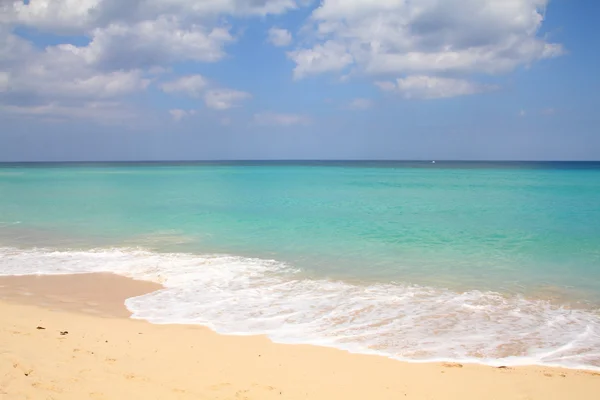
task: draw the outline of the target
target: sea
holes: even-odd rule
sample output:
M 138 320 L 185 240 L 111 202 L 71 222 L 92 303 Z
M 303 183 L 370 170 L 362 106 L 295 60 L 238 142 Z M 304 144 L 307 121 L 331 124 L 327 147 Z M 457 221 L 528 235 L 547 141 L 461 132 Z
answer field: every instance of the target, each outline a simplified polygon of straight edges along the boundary
M 275 342 L 313 344 L 414 362 L 446 361 L 504 366 L 531 364 L 600 370 L 600 162 L 365 162 L 255 162 L 0 164 L 0 275 L 43 275 L 106 272 L 162 284 L 164 289 L 125 301 L 133 317 L 157 324 L 198 324 L 229 335 L 266 335 Z

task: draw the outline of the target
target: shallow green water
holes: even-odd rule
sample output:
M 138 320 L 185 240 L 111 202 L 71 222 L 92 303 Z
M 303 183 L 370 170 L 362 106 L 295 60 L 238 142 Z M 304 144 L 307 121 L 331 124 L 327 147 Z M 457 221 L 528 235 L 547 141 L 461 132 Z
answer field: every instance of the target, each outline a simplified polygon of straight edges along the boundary
M 532 289 L 540 285 L 574 286 L 583 290 L 600 290 L 600 169 L 500 168 L 457 168 L 452 164 L 445 168 L 376 168 L 352 164 L 338 166 L 282 165 L 264 165 L 247 166 L 145 166 L 34 168 L 0 169 L 0 220 L 9 229 L 30 230 L 32 243 L 63 239 L 59 244 L 69 246 L 117 245 L 124 243 L 149 247 L 161 251 L 219 252 L 284 261 L 314 274 L 348 278 L 410 281 L 420 283 L 441 283 L 452 286 L 517 290 L 522 286 Z M 26 245 L 29 239 L 26 233 L 21 243 Z

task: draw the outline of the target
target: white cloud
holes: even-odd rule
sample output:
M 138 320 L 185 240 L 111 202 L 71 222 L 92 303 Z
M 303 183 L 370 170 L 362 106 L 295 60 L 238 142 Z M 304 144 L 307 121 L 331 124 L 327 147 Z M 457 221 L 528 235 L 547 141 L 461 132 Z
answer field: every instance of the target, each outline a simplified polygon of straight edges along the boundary
M 126 96 L 146 89 L 150 82 L 143 71 L 138 69 L 106 71 L 97 70 L 84 59 L 76 46 L 68 45 L 50 46 L 41 50 L 36 48 L 29 42 L 0 27 L 0 71 L 4 71 L 0 77 L 0 102 L 3 112 L 37 117 L 52 118 L 52 112 L 59 118 L 64 119 L 80 118 L 93 119 L 103 123 L 124 121 L 133 113 L 122 106 L 120 101 Z
M 138 91 L 143 90 L 149 85 L 150 81 L 140 69 L 127 70 L 119 70 L 106 72 L 96 70 L 81 57 L 76 47 L 69 45 L 64 45 L 49 47 L 43 51 L 39 51 L 31 47 L 21 39 L 10 37 L 4 41 L 10 45 L 4 49 L 9 51 L 17 46 L 20 51 L 19 55 L 8 61 L 6 67 L 0 60 L 0 67 L 8 70 L 8 82 L 4 85 L 8 88 L 3 91 L 5 96 L 34 98 L 40 100 L 47 99 L 53 101 L 63 98 L 100 99 L 119 97 Z M 4 52 L 0 41 L 0 55 Z
M 526 116 L 527 114 L 525 110 L 523 109 L 521 109 L 518 114 L 520 118 L 521 117 L 522 118 Z
M 48 0 L 13 1 L 0 0 L 0 104 L 33 110 L 54 110 L 58 113 L 88 116 L 95 111 L 100 115 L 106 111 L 97 105 L 108 101 L 120 102 L 128 95 L 145 90 L 152 82 L 158 80 L 155 75 L 180 62 L 214 63 L 226 57 L 227 46 L 236 40 L 228 18 L 276 15 L 310 4 L 310 0 Z M 325 73 L 335 73 L 348 77 L 359 73 L 385 76 L 377 84 L 380 88 L 414 98 L 433 98 L 471 94 L 492 89 L 469 81 L 465 75 L 504 73 L 563 53 L 563 47 L 539 35 L 547 0 L 322 0 L 309 19 L 305 29 L 309 34 L 300 47 L 286 53 L 295 64 L 294 79 Z M 161 89 L 170 93 L 180 92 L 203 98 L 208 107 L 219 110 L 234 107 L 252 96 L 245 92 L 209 87 L 196 74 L 196 78 L 183 77 L 163 84 Z M 73 35 L 90 39 L 85 45 L 60 44 L 41 48 L 13 33 L 14 27 L 28 26 L 37 32 Z M 293 41 L 290 31 L 274 27 L 269 32 L 269 41 L 278 46 L 287 46 Z M 294 121 L 294 114 L 267 114 L 264 121 Z M 394 82 L 384 80 L 400 76 L 406 77 Z M 82 110 L 74 112 L 77 100 Z M 355 109 L 367 106 L 352 105 Z
M 83 32 L 93 24 L 95 17 L 95 11 L 103 4 L 102 0 L 29 0 L 28 4 L 22 1 L 12 1 L 11 5 L 6 7 L 6 12 L 10 12 L 11 22 L 35 27 L 41 30 L 45 30 L 60 33 Z
M 193 97 L 199 97 L 208 85 L 208 82 L 203 76 L 195 74 L 197 75 L 192 75 L 184 76 L 173 81 L 167 82 L 161 85 L 162 90 L 167 93 L 176 93 L 181 92 Z
M 288 52 L 288 57 L 293 60 L 296 64 L 294 71 L 294 79 L 300 79 L 311 74 L 317 74 L 325 72 L 340 71 L 346 67 L 353 63 L 353 57 L 348 52 L 345 46 L 333 41 L 328 41 L 323 44 L 319 44 L 310 49 L 305 49 Z
M 395 80 L 397 82 L 376 82 L 377 86 L 386 91 L 394 91 L 399 93 L 408 99 L 428 99 L 445 98 L 475 94 L 495 89 L 495 86 L 477 84 L 466 80 L 458 79 L 444 78 L 420 75 L 417 75 Z
M 284 47 L 290 45 L 292 41 L 292 35 L 288 30 L 274 27 L 268 31 L 268 38 L 269 42 L 278 47 Z
M 93 38 L 89 45 L 77 50 L 90 63 L 98 65 L 103 68 L 115 69 L 120 68 L 148 68 L 186 60 L 202 62 L 212 62 L 219 61 L 225 54 L 223 47 L 234 40 L 227 29 L 222 27 L 206 28 L 202 26 L 195 25 L 184 27 L 177 18 L 160 16 L 157 20 L 139 22 L 133 25 L 118 23 L 94 30 L 92 34 Z
M 293 0 L 204 0 L 200 1 L 184 0 L 30 0 L 27 5 L 22 1 L 15 1 L 11 2 L 4 0 L 7 4 L 3 4 L 1 21 L 30 26 L 46 31 L 57 33 L 86 33 L 93 29 L 105 26 L 109 23 L 117 21 L 127 25 L 142 21 L 152 21 L 163 15 L 180 16 L 193 23 L 210 20 L 214 20 L 221 15 L 248 16 L 261 16 L 282 14 L 302 6 L 304 2 L 297 2 Z
M 239 106 L 239 103 L 252 97 L 249 93 L 244 92 L 230 89 L 214 89 L 208 91 L 205 95 L 204 99 L 207 107 L 217 110 L 226 110 L 235 107 Z
M 173 120 L 177 122 L 181 121 L 184 117 L 190 116 L 196 114 L 196 110 L 171 109 L 173 110 L 169 110 L 169 114 L 172 116 Z
M 187 15 L 193 18 L 204 18 L 221 14 L 226 14 L 238 16 L 255 16 L 278 15 L 297 8 L 303 4 L 294 0 L 204 0 L 200 1 L 188 0 L 147 0 L 146 2 L 137 0 L 139 12 L 143 14 L 148 12 L 147 8 L 156 13 L 175 13 L 179 15 Z
M 355 98 L 357 99 L 353 99 L 348 105 L 347 108 L 354 110 L 365 110 L 371 108 L 373 105 L 373 101 L 369 99 L 363 98 Z
M 225 57 L 225 46 L 235 40 L 226 21 L 230 16 L 265 16 L 271 14 L 280 14 L 304 5 L 293 0 L 205 0 L 201 1 L 175 0 L 32 0 L 28 2 L 0 0 L 0 105 L 18 107 L 12 111 L 28 109 L 30 114 L 53 110 L 63 114 L 77 106 L 73 102 L 76 98 L 83 109 L 77 115 L 88 116 L 99 108 L 84 106 L 109 99 L 124 100 L 125 96 L 143 90 L 174 64 L 182 61 L 203 62 L 216 62 Z M 202 77 L 183 77 L 162 85 L 164 92 L 183 92 L 193 96 L 204 95 L 207 106 L 217 109 L 226 109 L 234 106 L 251 95 L 237 91 L 217 89 L 208 92 Z M 41 48 L 13 33 L 14 27 L 28 26 L 42 33 L 49 32 L 57 34 L 58 39 L 64 34 L 89 38 L 89 43 L 82 45 L 75 45 L 67 43 Z
M 43 90 L 47 91 L 47 95 L 60 93 L 66 96 L 81 97 L 111 98 L 118 97 L 134 92 L 145 89 L 149 83 L 149 80 L 143 78 L 140 70 L 133 71 L 118 71 L 101 74 L 97 74 L 90 76 L 85 76 L 67 81 L 59 82 L 53 82 L 48 80 L 37 88 L 38 91 Z
M 323 0 L 321 4 L 312 14 L 310 21 L 316 32 L 313 46 L 290 53 L 290 58 L 296 62 L 295 76 L 299 78 L 312 74 L 340 70 L 349 67 L 366 74 L 431 74 L 504 73 L 542 59 L 554 57 L 564 53 L 561 45 L 548 42 L 537 34 L 542 25 L 548 0 L 446 0 L 442 1 L 426 0 Z
M 256 124 L 263 125 L 285 126 L 300 125 L 306 125 L 310 123 L 311 119 L 307 116 L 296 114 L 287 114 L 268 112 L 260 113 L 254 115 L 254 120 Z

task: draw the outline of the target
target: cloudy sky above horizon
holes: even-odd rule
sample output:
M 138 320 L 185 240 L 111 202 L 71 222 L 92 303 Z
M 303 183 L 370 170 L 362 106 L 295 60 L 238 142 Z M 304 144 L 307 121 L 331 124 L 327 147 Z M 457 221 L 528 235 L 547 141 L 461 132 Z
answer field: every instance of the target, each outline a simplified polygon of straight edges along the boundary
M 600 101 L 599 35 L 594 21 L 600 8 L 593 0 L 177 0 L 0 0 L 0 161 L 63 160 L 296 159 L 600 159 L 599 107 Z

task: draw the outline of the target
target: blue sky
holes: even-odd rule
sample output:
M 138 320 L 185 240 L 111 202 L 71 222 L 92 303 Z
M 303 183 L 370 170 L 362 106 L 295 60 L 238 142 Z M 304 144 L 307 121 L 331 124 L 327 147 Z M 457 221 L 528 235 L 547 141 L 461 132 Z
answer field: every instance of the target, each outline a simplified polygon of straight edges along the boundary
M 133 0 L 126 2 L 114 0 L 0 0 L 0 161 L 242 159 L 501 159 L 600 160 L 599 112 L 600 88 L 599 36 L 594 21 L 600 10 L 598 2 L 587 0 L 320 0 Z

